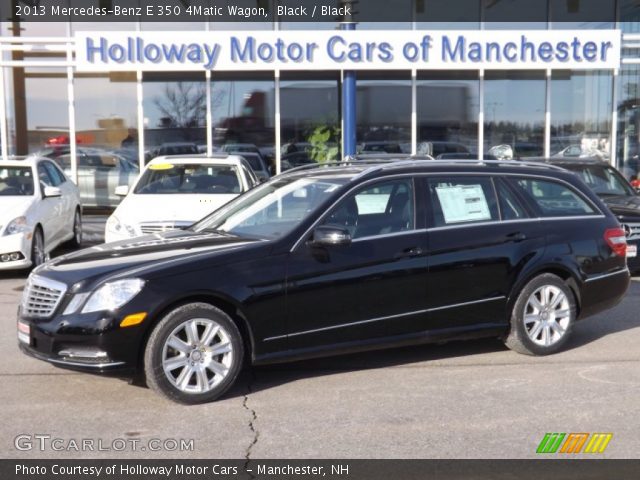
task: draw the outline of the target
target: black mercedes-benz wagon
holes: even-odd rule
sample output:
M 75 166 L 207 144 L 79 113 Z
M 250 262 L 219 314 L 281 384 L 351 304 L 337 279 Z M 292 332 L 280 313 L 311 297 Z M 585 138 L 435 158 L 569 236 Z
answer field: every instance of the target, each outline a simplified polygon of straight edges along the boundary
M 629 286 L 625 234 L 610 209 L 574 174 L 550 165 L 519 162 L 406 160 L 379 163 L 354 161 L 350 163 L 295 169 L 255 188 L 188 228 L 93 247 L 54 259 L 30 274 L 18 314 L 18 339 L 23 352 L 59 366 L 97 372 L 144 372 L 149 386 L 172 400 L 187 403 L 210 402 L 232 386 L 243 364 L 258 364 L 463 337 L 497 336 L 519 353 L 542 355 L 557 352 L 567 340 L 576 321 L 617 304 Z

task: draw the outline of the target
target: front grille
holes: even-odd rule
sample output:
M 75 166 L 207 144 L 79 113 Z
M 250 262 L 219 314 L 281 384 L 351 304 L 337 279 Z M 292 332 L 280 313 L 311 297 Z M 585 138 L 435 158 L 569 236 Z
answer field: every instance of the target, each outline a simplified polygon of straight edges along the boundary
M 153 222 L 141 223 L 140 226 L 141 232 L 144 234 L 148 234 L 159 233 L 171 230 L 185 227 L 190 225 L 193 222 L 169 221 L 164 222 Z
M 627 223 L 623 224 L 623 228 L 624 228 L 627 240 L 635 240 L 640 239 L 640 223 Z
M 60 303 L 68 287 L 64 284 L 44 277 L 33 275 L 29 277 L 23 292 L 22 303 L 22 314 L 27 317 L 36 318 L 48 318 L 52 316 Z

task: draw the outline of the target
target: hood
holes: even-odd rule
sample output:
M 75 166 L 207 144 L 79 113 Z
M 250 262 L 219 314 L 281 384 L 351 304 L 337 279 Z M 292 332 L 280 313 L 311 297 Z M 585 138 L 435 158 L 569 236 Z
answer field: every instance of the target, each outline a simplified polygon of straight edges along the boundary
M 32 204 L 34 200 L 34 196 L 28 196 L 0 196 L 0 225 L 5 225 L 18 216 L 26 215 L 28 209 Z
M 141 195 L 127 195 L 113 214 L 122 222 L 132 225 L 137 225 L 142 222 L 175 221 L 189 222 L 194 223 L 235 198 L 238 194 L 166 194 L 160 195 L 145 194 Z
M 640 221 L 640 196 L 628 196 L 623 195 L 619 196 L 604 196 L 600 197 L 615 215 L 621 217 L 637 217 L 638 221 Z
M 161 270 L 165 266 L 189 263 L 193 261 L 201 262 L 205 259 L 219 256 L 224 253 L 262 242 L 221 233 L 184 231 L 171 231 L 165 233 L 149 235 L 96 246 L 55 258 L 39 269 L 37 273 L 70 285 L 80 283 L 80 287 L 109 278 L 125 276 L 138 276 Z

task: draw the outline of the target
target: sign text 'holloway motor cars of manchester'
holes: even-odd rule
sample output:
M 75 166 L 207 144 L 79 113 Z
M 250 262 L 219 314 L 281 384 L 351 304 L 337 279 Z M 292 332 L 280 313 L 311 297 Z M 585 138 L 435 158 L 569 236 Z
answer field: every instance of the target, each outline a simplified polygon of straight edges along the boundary
M 315 31 L 306 37 L 314 40 L 301 41 L 300 33 L 293 31 L 237 32 L 182 32 L 178 40 L 168 39 L 165 32 L 78 32 L 76 38 L 78 51 L 77 60 L 78 71 L 97 71 L 166 70 L 208 70 L 229 71 L 267 69 L 298 70 L 363 69 L 404 69 L 419 68 L 455 70 L 464 69 L 530 69 L 551 68 L 574 69 L 610 69 L 619 67 L 621 33 L 617 30 L 553 31 L 392 31 L 378 30 L 351 32 Z

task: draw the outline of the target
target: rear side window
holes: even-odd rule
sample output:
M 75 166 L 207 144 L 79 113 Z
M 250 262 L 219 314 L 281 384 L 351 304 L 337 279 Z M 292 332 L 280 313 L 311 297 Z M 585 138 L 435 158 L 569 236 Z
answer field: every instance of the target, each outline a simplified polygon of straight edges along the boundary
M 539 214 L 544 217 L 563 217 L 598 214 L 598 212 L 585 200 L 576 192 L 566 185 L 561 183 L 550 180 L 524 178 L 512 180 L 513 184 L 532 200 L 539 210 Z
M 496 178 L 496 191 L 502 220 L 517 220 L 529 217 L 525 209 L 513 193 L 503 182 Z
M 499 219 L 498 209 L 492 179 L 485 177 L 463 176 L 459 177 L 442 177 L 432 178 L 428 180 L 430 200 L 433 211 L 433 222 L 435 227 L 454 225 L 495 221 Z

